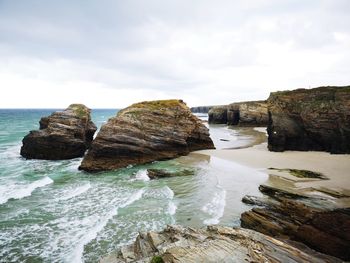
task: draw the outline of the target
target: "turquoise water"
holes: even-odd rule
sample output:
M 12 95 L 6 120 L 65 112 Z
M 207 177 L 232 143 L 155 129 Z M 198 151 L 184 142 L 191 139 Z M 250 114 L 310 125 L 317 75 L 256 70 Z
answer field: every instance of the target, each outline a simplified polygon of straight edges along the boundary
M 246 194 L 257 194 L 257 185 L 268 179 L 266 175 L 234 163 L 200 154 L 193 154 L 173 160 L 126 168 L 115 171 L 96 174 L 89 174 L 77 170 L 82 158 L 61 161 L 25 160 L 19 154 L 22 139 L 30 130 L 37 129 L 39 119 L 50 114 L 54 110 L 0 110 L 0 262 L 95 262 L 118 247 L 131 242 L 139 231 L 159 230 L 168 224 L 180 224 L 192 226 L 203 226 L 209 224 L 239 225 L 239 215 L 248 208 L 239 201 Z M 171 178 L 150 181 L 145 170 L 151 168 L 163 168 L 175 171 L 186 168 L 195 171 L 195 176 Z M 115 115 L 116 110 L 93 110 L 92 115 L 93 121 L 99 127 L 110 117 Z M 227 137 L 228 129 L 215 127 L 213 132 L 217 144 L 222 132 Z M 239 131 L 230 130 L 231 145 L 235 140 L 240 147 L 243 141 L 239 139 Z M 244 140 L 249 140 L 249 136 L 244 136 Z

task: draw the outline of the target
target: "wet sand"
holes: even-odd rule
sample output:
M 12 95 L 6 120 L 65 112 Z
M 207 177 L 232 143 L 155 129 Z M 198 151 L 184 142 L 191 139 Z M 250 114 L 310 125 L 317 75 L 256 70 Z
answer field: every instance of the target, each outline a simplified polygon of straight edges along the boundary
M 350 155 L 342 154 L 335 155 L 324 152 L 316 152 L 312 151 L 306 152 L 297 151 L 271 152 L 267 150 L 267 141 L 247 148 L 239 149 L 202 150 L 195 152 L 227 160 L 268 173 L 272 177 L 279 178 L 280 183 L 285 181 L 286 185 L 291 184 L 295 187 L 301 190 L 307 190 L 311 192 L 315 190 L 336 196 L 345 197 L 350 197 Z M 292 176 L 287 172 L 282 172 L 270 169 L 268 168 L 289 169 L 299 169 L 312 171 L 321 173 L 326 176 L 329 180 L 299 178 Z M 264 133 L 264 128 L 253 128 Z

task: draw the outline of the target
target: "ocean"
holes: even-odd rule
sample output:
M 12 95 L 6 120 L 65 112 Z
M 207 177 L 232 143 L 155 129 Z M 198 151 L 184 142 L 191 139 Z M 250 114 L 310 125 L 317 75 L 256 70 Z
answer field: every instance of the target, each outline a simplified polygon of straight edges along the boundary
M 77 170 L 82 158 L 60 161 L 26 160 L 19 155 L 22 138 L 31 130 L 38 129 L 40 118 L 53 113 L 53 109 L 8 110 L 0 109 L 0 262 L 95 262 L 121 246 L 131 243 L 140 231 L 160 230 L 168 224 L 180 224 L 188 226 L 200 227 L 211 224 L 219 224 L 231 226 L 239 226 L 240 214 L 250 208 L 241 202 L 241 198 L 247 194 L 259 195 L 257 186 L 267 180 L 268 175 L 241 165 L 206 155 L 195 153 L 172 160 L 156 162 L 150 164 L 134 166 L 114 171 L 91 174 Z M 251 144 L 257 136 L 251 130 L 233 129 L 224 126 L 210 126 L 211 135 L 217 148 L 225 148 L 244 147 Z M 189 176 L 149 180 L 146 168 L 162 168 L 174 171 L 184 169 L 192 169 L 195 175 Z M 116 114 L 117 110 L 92 110 L 92 120 L 99 127 L 111 117 Z

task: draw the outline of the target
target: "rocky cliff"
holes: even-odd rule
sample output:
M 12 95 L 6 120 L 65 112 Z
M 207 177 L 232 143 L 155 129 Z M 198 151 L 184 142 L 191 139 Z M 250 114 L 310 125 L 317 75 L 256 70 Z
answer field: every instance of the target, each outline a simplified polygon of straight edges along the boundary
M 211 108 L 208 113 L 209 117 L 209 123 L 214 124 L 226 124 L 230 125 L 251 126 L 267 126 L 268 122 L 268 118 L 267 101 L 250 101 L 248 102 L 239 102 L 230 104 L 226 106 L 219 106 Z
M 134 104 L 119 112 L 116 117 L 109 119 L 107 123 L 102 127 L 83 160 L 79 169 L 90 171 L 110 170 L 125 167 L 131 164 L 141 164 L 158 160 L 162 160 L 176 157 L 187 154 L 191 151 L 203 149 L 210 149 L 214 148 L 213 143 L 209 136 L 209 131 L 196 116 L 194 116 L 184 102 L 180 100 L 164 100 L 162 101 L 155 101 L 143 102 Z
M 209 262 L 296 262 L 342 262 L 336 259 L 310 250 L 306 253 L 286 243 L 268 236 L 247 229 L 216 226 L 209 226 L 205 229 L 197 229 L 188 227 L 174 226 L 167 226 L 162 232 L 156 232 L 140 233 L 133 244 L 123 247 L 118 251 L 101 260 L 100 263 L 139 262 L 156 263 L 169 262 L 186 263 Z
M 90 145 L 97 127 L 91 122 L 90 111 L 87 107 L 81 104 L 71 104 L 66 110 L 54 112 L 50 116 L 41 118 L 40 123 L 40 130 L 30 131 L 30 133 L 24 137 L 20 154 L 27 159 L 45 159 L 52 160 L 69 159 L 83 156 L 86 150 Z
M 271 94 L 268 100 L 269 121 L 268 128 L 268 148 L 272 151 L 297 150 L 304 151 L 312 150 L 321 151 L 327 151 L 333 153 L 350 153 L 350 86 L 345 87 L 322 87 L 311 89 L 301 89 L 290 91 L 275 92 Z
M 191 112 L 196 113 L 208 113 L 211 108 L 216 107 L 214 106 L 198 106 L 196 107 L 192 107 L 190 108 Z

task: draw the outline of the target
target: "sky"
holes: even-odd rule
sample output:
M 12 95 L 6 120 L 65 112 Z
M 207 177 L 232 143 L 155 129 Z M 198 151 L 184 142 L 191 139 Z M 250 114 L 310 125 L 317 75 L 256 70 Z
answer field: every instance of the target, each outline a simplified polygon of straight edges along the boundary
M 350 0 L 151 0 L 62 0 L 58 1 L 36 0 L 0 0 L 0 108 L 63 108 L 72 103 L 82 103 L 91 108 L 122 108 L 139 101 L 176 98 L 183 99 L 189 106 L 226 104 L 239 101 L 266 99 L 272 91 L 306 88 L 328 85 L 350 85 Z

